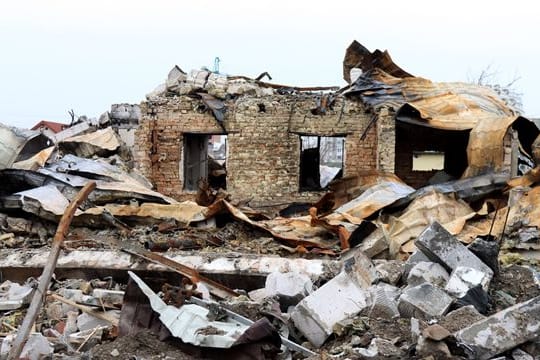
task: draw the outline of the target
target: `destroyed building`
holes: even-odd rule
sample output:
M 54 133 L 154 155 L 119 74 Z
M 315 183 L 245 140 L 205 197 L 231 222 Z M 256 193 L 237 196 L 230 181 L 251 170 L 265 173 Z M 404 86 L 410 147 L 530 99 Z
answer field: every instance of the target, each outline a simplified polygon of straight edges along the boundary
M 485 88 L 460 83 L 438 84 L 409 74 L 395 65 L 386 52 L 370 52 L 354 41 L 345 54 L 344 77 L 349 84 L 342 88 L 300 88 L 274 84 L 241 76 L 230 76 L 197 70 L 187 74 L 175 66 L 166 82 L 140 105 L 116 104 L 98 119 L 82 117 L 54 136 L 0 126 L 0 359 L 177 359 L 380 359 L 533 359 L 540 356 L 540 165 L 539 129 Z M 207 183 L 218 194 L 212 198 L 200 196 Z
M 351 85 L 338 91 L 328 88 L 296 88 L 271 84 L 246 78 L 221 75 L 204 70 L 185 73 L 177 66 L 170 72 L 166 87 L 152 94 L 141 105 L 141 122 L 136 134 L 135 160 L 143 174 L 154 183 L 158 191 L 178 199 L 193 198 L 200 180 L 211 178 L 215 160 L 222 161 L 227 192 L 235 199 L 251 200 L 253 204 L 289 201 L 314 201 L 332 179 L 353 176 L 370 171 L 380 171 L 394 173 L 408 184 L 416 188 L 426 185 L 494 171 L 504 171 L 514 176 L 532 167 L 531 145 L 539 131 L 533 123 L 519 116 L 488 88 L 472 84 L 458 83 L 435 83 L 409 74 L 394 64 L 387 53 L 378 52 L 372 53 L 355 42 L 348 48 L 344 62 L 344 77 Z M 218 160 L 211 153 L 217 139 L 226 148 Z

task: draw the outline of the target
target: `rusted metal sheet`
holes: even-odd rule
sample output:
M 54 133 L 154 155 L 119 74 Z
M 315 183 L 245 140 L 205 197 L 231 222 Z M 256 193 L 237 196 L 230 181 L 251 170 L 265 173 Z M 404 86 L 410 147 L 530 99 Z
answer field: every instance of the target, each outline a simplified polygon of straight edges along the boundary
M 270 220 L 256 221 L 251 220 L 241 211 L 230 204 L 226 200 L 221 200 L 226 209 L 236 218 L 269 233 L 276 238 L 283 240 L 296 246 L 300 246 L 314 248 L 329 249 L 333 247 L 337 244 L 337 239 L 332 232 L 321 226 L 313 226 L 311 222 L 311 216 L 306 216 L 294 218 L 278 218 Z
M 10 168 L 14 162 L 25 160 L 31 157 L 36 153 L 49 146 L 52 144 L 52 140 L 37 131 L 26 130 L 10 127 L 0 124 L 0 169 Z
M 359 224 L 365 219 L 386 206 L 391 204 L 400 199 L 414 192 L 415 189 L 399 181 L 384 181 L 370 187 L 359 196 L 336 209 L 335 212 L 341 215 L 350 222 L 355 224 Z
M 120 146 L 120 142 L 115 132 L 111 127 L 106 127 L 108 128 L 98 130 L 85 134 L 72 137 L 62 140 L 59 144 L 60 148 L 65 150 L 73 154 L 84 157 L 90 157 L 94 155 L 105 156 L 117 150 Z
M 44 166 L 55 150 L 55 146 L 51 146 L 42 150 L 30 158 L 29 159 L 16 162 L 12 165 L 12 168 L 17 169 L 30 170 L 34 171 Z
M 378 68 L 383 70 L 389 74 L 399 77 L 411 77 L 412 75 L 402 69 L 394 63 L 387 51 L 376 50 L 372 53 L 365 47 L 355 40 L 347 48 L 343 63 L 343 76 L 344 80 L 351 83 L 350 72 L 351 68 L 359 68 L 366 72 Z
M 517 118 L 517 114 L 504 103 L 492 89 L 474 84 L 462 83 L 435 83 L 427 79 L 416 77 L 401 78 L 392 76 L 380 69 L 376 69 L 360 77 L 347 93 L 349 95 L 358 95 L 368 105 L 376 109 L 383 106 L 390 106 L 396 110 L 396 120 L 445 130 L 470 130 L 481 120 L 501 121 L 508 117 Z
M 470 177 L 484 173 L 502 171 L 505 153 L 504 138 L 512 125 L 521 123 L 524 128 L 528 122 L 530 124 L 519 137 L 518 135 L 521 144 L 527 152 L 531 150 L 532 143 L 540 132 L 532 122 L 522 117 L 517 117 L 511 117 L 499 118 L 495 120 L 487 118 L 479 119 L 469 135 L 469 142 L 467 148 L 468 166 L 462 177 Z

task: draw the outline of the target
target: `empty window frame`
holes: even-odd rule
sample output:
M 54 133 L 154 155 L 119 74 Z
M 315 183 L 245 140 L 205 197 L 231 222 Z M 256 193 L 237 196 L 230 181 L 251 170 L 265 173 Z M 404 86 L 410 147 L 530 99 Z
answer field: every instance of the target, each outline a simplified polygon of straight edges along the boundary
M 344 147 L 345 137 L 302 136 L 300 136 L 301 149 L 300 156 L 299 186 L 301 191 L 316 191 L 325 188 L 333 179 L 342 177 L 343 172 L 344 154 Z

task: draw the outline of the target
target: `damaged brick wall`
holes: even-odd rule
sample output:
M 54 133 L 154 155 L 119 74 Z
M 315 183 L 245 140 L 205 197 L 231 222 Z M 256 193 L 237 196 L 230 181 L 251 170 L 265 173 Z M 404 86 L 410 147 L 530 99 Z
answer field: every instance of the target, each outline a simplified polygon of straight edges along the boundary
M 134 148 L 134 159 L 138 168 L 154 185 L 156 190 L 168 196 L 181 200 L 193 198 L 193 193 L 187 193 L 183 191 L 183 161 L 182 157 L 183 137 L 184 133 L 217 134 L 222 133 L 223 129 L 217 124 L 211 113 L 198 111 L 201 101 L 184 96 L 167 99 L 159 102 L 142 102 L 141 107 L 142 117 L 140 125 L 135 134 L 136 140 Z
M 377 126 L 371 126 L 363 140 L 359 140 L 370 121 L 371 117 L 359 102 L 346 100 L 341 97 L 322 115 L 314 115 L 311 111 L 317 107 L 317 95 L 278 95 L 259 97 L 244 96 L 234 101 L 227 102 L 228 110 L 224 125 L 228 135 L 227 178 L 227 190 L 234 199 L 252 199 L 252 204 L 277 203 L 284 201 L 311 201 L 319 198 L 322 192 L 299 192 L 299 178 L 301 135 L 323 136 L 345 136 L 344 176 L 353 175 L 362 170 L 371 170 L 377 168 Z M 170 98 L 163 98 L 158 102 L 145 102 L 141 103 L 142 119 L 136 134 L 135 159 L 138 167 L 155 185 L 158 191 L 180 200 L 193 199 L 193 194 L 183 190 L 182 141 L 184 133 L 196 133 L 217 134 L 223 131 L 209 112 L 202 113 L 198 112 L 199 101 L 185 96 Z

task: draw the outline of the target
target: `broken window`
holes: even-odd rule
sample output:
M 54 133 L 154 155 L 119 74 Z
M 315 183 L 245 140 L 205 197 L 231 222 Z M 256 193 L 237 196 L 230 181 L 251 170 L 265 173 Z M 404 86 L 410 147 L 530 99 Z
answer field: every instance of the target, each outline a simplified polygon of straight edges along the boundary
M 344 137 L 300 136 L 301 143 L 300 166 L 300 191 L 313 191 L 320 190 L 326 187 L 333 179 L 342 177 L 343 172 L 344 152 Z
M 413 158 L 412 171 L 421 171 L 444 170 L 444 153 L 437 151 L 413 151 Z
M 184 134 L 184 189 L 193 191 L 198 190 L 202 183 L 207 184 L 212 188 L 216 189 L 221 188 L 226 189 L 226 169 L 227 139 L 227 135 L 189 134 Z
M 226 189 L 226 170 L 227 148 L 227 135 L 213 135 L 209 138 L 208 147 L 209 160 L 208 165 L 208 182 L 210 187 L 216 189 L 223 188 L 221 189 Z

